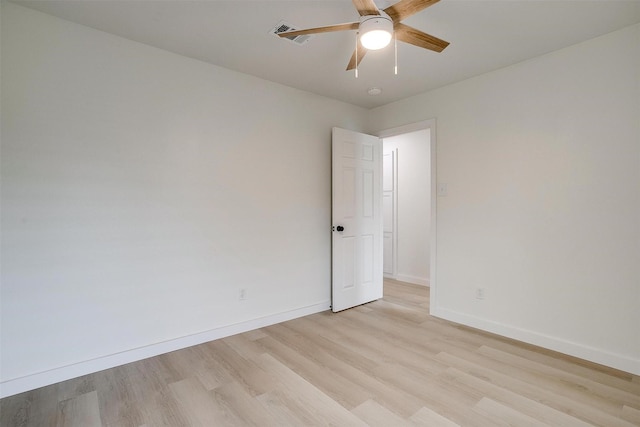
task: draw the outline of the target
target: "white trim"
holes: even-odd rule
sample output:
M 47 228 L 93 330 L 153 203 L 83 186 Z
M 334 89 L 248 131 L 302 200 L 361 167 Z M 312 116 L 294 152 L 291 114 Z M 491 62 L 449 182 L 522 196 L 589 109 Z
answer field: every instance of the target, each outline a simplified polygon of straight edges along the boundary
M 640 376 L 640 359 L 636 359 L 623 355 L 612 353 L 605 350 L 551 336 L 477 317 L 451 310 L 435 307 L 431 305 L 431 315 L 460 324 L 468 326 L 541 347 L 610 367 Z
M 429 287 L 430 285 L 429 279 L 427 278 L 418 277 L 409 275 L 404 275 L 400 273 L 396 275 L 395 280 L 418 285 L 425 286 Z
M 378 133 L 378 137 L 385 138 L 404 134 L 436 127 L 435 126 L 435 119 L 430 119 L 418 122 L 400 126 L 389 129 L 383 130 Z
M 432 313 L 436 307 L 437 297 L 436 275 L 437 267 L 437 191 L 437 156 L 436 123 L 434 118 L 429 126 L 430 134 L 430 150 L 431 194 L 431 215 L 430 238 L 430 293 L 430 313 Z
M 392 155 L 392 160 L 393 188 L 391 191 L 393 200 L 392 213 L 392 273 L 383 273 L 383 276 L 388 278 L 395 279 L 397 274 L 398 258 L 398 149 L 396 148 L 386 152 Z M 384 165 L 383 168 L 383 184 L 382 189 L 383 199 L 385 194 L 384 187 Z M 380 138 L 383 145 L 383 163 L 385 154 L 384 143 L 384 139 Z M 384 222 L 383 220 L 383 240 L 384 238 Z M 383 213 L 384 211 L 384 204 L 383 206 Z
M 393 221 L 392 225 L 393 231 L 392 245 L 393 249 L 393 265 L 392 270 L 395 277 L 398 273 L 398 149 L 396 148 L 392 150 L 393 154 L 393 202 Z
M 330 309 L 330 301 L 325 301 L 320 303 L 225 326 L 194 334 L 125 351 L 48 370 L 17 378 L 4 381 L 0 383 L 0 398 L 6 397 L 59 382 L 151 357 L 218 339 L 279 323 Z

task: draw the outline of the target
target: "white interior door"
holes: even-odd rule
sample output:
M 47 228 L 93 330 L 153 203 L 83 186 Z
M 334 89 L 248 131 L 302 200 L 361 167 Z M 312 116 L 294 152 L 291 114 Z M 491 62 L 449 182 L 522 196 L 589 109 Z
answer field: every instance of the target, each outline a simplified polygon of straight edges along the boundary
M 332 239 L 332 310 L 336 312 L 378 299 L 383 296 L 383 251 L 382 238 L 383 234 L 382 211 L 382 143 L 379 138 L 338 128 L 333 128 L 332 141 L 332 220 L 333 224 Z

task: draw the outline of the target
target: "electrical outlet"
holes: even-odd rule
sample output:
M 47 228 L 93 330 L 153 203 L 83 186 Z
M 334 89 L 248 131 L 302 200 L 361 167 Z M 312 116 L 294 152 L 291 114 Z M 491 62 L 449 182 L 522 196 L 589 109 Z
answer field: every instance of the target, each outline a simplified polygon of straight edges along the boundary
M 476 288 L 476 292 L 475 295 L 476 299 L 483 300 L 485 297 L 485 289 L 483 288 Z
M 247 292 L 246 288 L 241 288 L 239 291 L 239 300 L 246 300 L 247 298 Z

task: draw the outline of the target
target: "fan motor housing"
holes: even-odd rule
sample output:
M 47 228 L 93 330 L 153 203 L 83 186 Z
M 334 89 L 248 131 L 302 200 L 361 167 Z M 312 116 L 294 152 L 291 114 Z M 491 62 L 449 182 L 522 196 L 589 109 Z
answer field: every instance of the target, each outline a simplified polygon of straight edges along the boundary
M 379 30 L 386 31 L 393 34 L 393 22 L 389 15 L 382 11 L 380 11 L 380 15 L 366 15 L 360 17 L 359 30 L 362 34 L 363 33 L 374 30 Z

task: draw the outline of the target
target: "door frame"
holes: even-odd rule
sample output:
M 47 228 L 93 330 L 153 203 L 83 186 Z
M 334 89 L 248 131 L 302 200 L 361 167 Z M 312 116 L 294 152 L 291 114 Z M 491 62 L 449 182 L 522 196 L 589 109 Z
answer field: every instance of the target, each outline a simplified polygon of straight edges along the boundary
M 398 261 L 397 254 L 398 242 L 397 244 L 398 226 L 398 179 L 398 149 L 396 148 L 391 151 L 392 155 L 393 179 L 393 186 L 392 233 L 392 271 L 390 274 L 386 274 L 383 267 L 383 278 L 397 279 L 397 267 Z M 384 212 L 384 162 L 383 164 L 383 214 Z M 384 142 L 383 138 L 381 138 L 383 145 L 382 149 L 383 155 L 383 163 L 384 161 Z M 383 230 L 383 248 L 384 246 L 384 228 Z
M 437 158 L 436 123 L 435 118 L 383 130 L 377 132 L 377 136 L 382 139 L 422 130 L 429 130 L 430 138 L 430 181 L 431 190 L 430 199 L 431 205 L 430 209 L 431 213 L 429 242 L 425 242 L 430 247 L 430 272 L 429 277 L 430 299 L 430 312 L 432 312 L 437 305 L 437 276 L 436 272 L 437 250 Z

